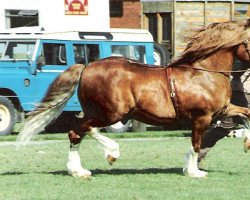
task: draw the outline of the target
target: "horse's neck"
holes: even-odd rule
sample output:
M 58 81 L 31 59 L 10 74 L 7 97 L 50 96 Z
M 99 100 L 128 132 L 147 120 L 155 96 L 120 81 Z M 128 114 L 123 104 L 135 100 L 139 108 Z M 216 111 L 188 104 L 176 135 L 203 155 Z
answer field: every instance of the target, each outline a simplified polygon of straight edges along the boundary
M 232 70 L 233 63 L 234 57 L 233 58 L 233 53 L 230 51 L 220 50 L 222 51 L 219 51 L 207 58 L 194 64 L 196 66 L 203 67 L 207 69 L 214 70 L 228 71 Z

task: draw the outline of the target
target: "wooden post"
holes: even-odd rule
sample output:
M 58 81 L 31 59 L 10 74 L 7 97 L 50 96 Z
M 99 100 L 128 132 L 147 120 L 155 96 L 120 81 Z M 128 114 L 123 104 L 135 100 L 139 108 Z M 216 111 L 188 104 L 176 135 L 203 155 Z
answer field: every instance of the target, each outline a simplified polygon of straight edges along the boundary
M 160 14 L 161 13 L 157 13 L 157 30 L 158 28 L 157 32 L 158 36 L 157 34 L 158 38 L 158 41 L 156 42 L 161 43 L 162 41 L 162 35 L 163 37 L 162 32 L 162 18 Z
M 207 21 L 207 0 L 205 0 L 204 5 L 204 24 L 206 27 L 208 22 Z
M 177 12 L 176 5 L 176 0 L 174 0 L 172 6 L 173 4 L 173 12 L 172 27 L 172 40 L 171 44 L 172 42 L 173 55 L 176 55 L 176 50 L 177 52 L 176 47 L 176 17 L 177 13 L 175 12 Z
M 234 13 L 235 7 L 234 0 L 231 1 L 231 5 L 230 10 L 231 8 L 230 13 L 230 20 L 233 21 L 234 19 Z

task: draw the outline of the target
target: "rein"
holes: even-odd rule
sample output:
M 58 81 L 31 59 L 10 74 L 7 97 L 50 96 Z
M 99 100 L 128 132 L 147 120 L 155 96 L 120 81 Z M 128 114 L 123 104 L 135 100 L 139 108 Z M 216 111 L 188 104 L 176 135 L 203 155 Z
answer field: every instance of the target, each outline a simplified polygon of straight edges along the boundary
M 202 71 L 216 73 L 220 73 L 224 75 L 229 78 L 230 78 L 230 74 L 233 73 L 240 73 L 248 71 L 248 69 L 244 70 L 227 70 L 225 71 L 211 70 L 198 67 L 191 67 L 184 65 L 180 65 L 177 67 L 180 67 L 192 69 Z M 250 50 L 249 48 L 249 52 L 250 54 Z M 170 66 L 169 66 L 170 68 L 172 67 Z
M 191 67 L 184 65 L 178 65 L 178 67 L 180 67 L 192 69 L 202 71 L 216 73 L 220 73 L 224 75 L 229 78 L 230 78 L 230 74 L 233 73 L 243 73 L 247 71 L 248 71 L 248 69 L 244 70 L 230 70 L 222 71 L 214 70 L 206 69 L 198 67 Z M 250 49 L 248 44 L 249 42 L 249 38 L 246 38 L 243 42 L 244 46 L 249 57 L 250 60 Z M 169 67 L 168 65 L 167 68 L 171 67 L 171 63 Z

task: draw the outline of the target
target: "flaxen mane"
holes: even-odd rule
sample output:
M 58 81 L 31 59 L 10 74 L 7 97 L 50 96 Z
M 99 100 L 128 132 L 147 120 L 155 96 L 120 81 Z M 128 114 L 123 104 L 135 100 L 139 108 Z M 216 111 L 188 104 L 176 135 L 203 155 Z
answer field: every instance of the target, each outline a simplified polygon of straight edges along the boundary
M 217 51 L 230 48 L 243 42 L 247 38 L 249 37 L 249 33 L 247 30 L 250 26 L 250 19 L 249 19 L 244 23 L 229 21 L 231 22 L 214 23 L 202 29 L 198 30 L 196 34 L 192 37 L 190 37 L 189 42 L 186 48 L 180 56 L 173 60 L 170 64 L 172 66 L 177 66 L 184 63 L 193 63 L 197 61 L 202 60 L 217 52 Z

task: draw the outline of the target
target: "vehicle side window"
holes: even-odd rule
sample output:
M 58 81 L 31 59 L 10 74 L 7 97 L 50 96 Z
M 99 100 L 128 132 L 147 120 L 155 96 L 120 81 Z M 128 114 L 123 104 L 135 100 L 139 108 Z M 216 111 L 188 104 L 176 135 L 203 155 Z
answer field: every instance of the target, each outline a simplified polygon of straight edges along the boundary
M 45 64 L 48 65 L 67 65 L 66 53 L 65 44 L 55 43 L 44 43 L 43 46 L 43 55 L 45 59 Z
M 3 55 L 5 50 L 6 42 L 0 42 L 0 59 L 2 59 L 2 55 Z
M 73 45 L 74 49 L 75 62 L 81 64 L 87 64 L 96 60 L 100 58 L 99 45 L 95 44 L 75 44 Z
M 23 59 L 28 59 L 30 55 L 32 55 L 34 50 L 35 44 L 35 42 L 9 42 L 6 50 L 3 59 L 16 59 L 14 60 Z
M 146 55 L 145 46 L 139 45 L 113 45 L 111 46 L 112 56 L 120 56 L 125 57 L 136 60 L 140 62 L 146 63 Z

